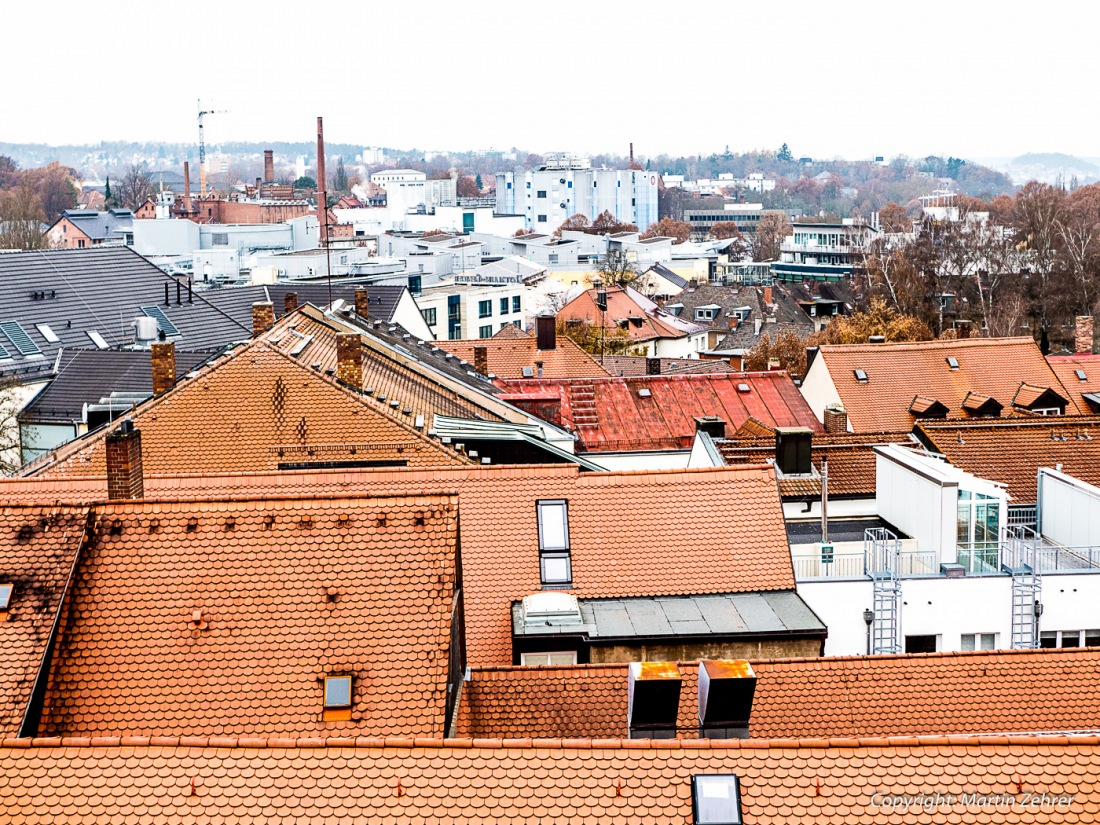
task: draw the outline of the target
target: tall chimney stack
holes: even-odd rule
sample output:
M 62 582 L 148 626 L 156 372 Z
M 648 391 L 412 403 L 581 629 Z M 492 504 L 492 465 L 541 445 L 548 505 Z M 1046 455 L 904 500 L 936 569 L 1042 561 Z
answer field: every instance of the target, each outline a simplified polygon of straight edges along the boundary
M 272 302 L 269 301 L 265 302 L 257 302 L 252 305 L 253 325 L 253 335 L 257 336 L 271 329 L 274 324 L 274 308 Z
M 184 182 L 183 205 L 185 212 L 190 214 L 192 211 L 191 190 L 189 170 L 189 163 L 184 160 L 183 168 Z
M 298 296 L 297 292 L 287 292 L 284 296 L 284 312 L 288 314 L 296 310 L 298 306 Z
M 825 431 L 830 434 L 845 434 L 848 430 L 848 423 L 846 411 L 841 405 L 833 404 L 826 407 L 823 414 L 823 422 Z
M 356 314 L 363 318 L 369 317 L 369 290 L 365 287 L 358 287 L 355 291 L 355 310 Z
M 339 382 L 358 391 L 362 389 L 363 379 L 362 373 L 363 355 L 362 339 L 358 333 L 337 333 L 337 378 Z
M 132 419 L 125 419 L 117 429 L 106 436 L 106 457 L 108 494 L 109 500 L 130 500 L 143 498 L 143 477 L 141 439 L 140 430 L 134 428 Z
M 318 188 L 318 218 L 320 229 L 320 238 L 322 246 L 327 246 L 328 242 L 327 188 L 325 165 L 325 154 L 322 117 L 318 116 L 317 121 L 317 164 Z
M 555 316 L 549 315 L 539 315 L 536 319 L 536 345 L 538 350 L 556 350 L 556 320 Z
M 274 169 L 273 150 L 264 150 L 264 170 L 265 182 L 271 183 L 275 182 Z
M 482 375 L 488 375 L 489 371 L 488 366 L 488 362 L 487 347 L 483 345 L 475 345 L 473 349 L 473 360 L 475 371 Z
M 159 342 L 151 344 L 151 358 L 153 393 L 154 397 L 162 395 L 171 389 L 175 385 L 176 379 L 175 346 L 174 342 Z
M 1094 353 L 1094 320 L 1093 316 L 1076 316 L 1075 353 Z

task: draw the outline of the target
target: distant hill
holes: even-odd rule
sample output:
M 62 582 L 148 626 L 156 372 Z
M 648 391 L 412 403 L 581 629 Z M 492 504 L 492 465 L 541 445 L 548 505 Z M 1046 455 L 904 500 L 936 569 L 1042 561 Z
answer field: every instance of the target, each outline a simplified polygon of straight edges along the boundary
M 1004 170 L 1016 184 L 1023 184 L 1033 179 L 1052 184 L 1062 181 L 1069 182 L 1075 177 L 1080 184 L 1094 183 L 1100 180 L 1100 167 L 1088 160 L 1061 153 L 1028 153 L 1013 159 L 1005 165 Z

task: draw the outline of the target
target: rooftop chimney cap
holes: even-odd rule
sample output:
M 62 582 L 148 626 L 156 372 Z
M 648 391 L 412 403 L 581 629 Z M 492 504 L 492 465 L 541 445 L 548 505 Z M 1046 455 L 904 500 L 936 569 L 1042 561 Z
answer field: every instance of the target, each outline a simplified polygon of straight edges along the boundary
M 132 419 L 126 418 L 121 423 L 117 431 L 122 434 L 131 434 L 134 430 L 134 425 Z

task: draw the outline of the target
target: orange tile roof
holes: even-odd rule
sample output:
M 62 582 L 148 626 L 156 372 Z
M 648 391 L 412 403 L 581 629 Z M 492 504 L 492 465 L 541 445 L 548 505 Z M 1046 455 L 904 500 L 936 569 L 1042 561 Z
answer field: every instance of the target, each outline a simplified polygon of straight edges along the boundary
M 470 463 L 468 459 L 414 428 L 412 417 L 390 409 L 387 401 L 358 394 L 281 352 L 262 338 L 217 360 L 163 395 L 138 406 L 130 417 L 142 433 L 143 465 L 147 473 L 215 471 L 275 470 L 281 463 L 340 461 L 405 461 L 414 466 Z M 107 433 L 121 424 L 117 423 L 86 438 L 71 442 L 28 469 L 40 475 L 101 475 L 106 473 L 104 445 Z
M 749 730 L 753 739 L 1048 732 L 1100 730 L 1100 711 L 1095 704 L 1095 674 L 1100 664 L 1100 649 L 1013 651 L 752 661 L 757 680 Z M 493 668 L 474 669 L 463 691 L 456 732 L 462 737 L 484 738 L 627 737 L 627 664 Z M 697 662 L 679 664 L 683 680 L 677 725 L 679 738 L 698 738 Z
M 968 392 L 991 396 L 1007 408 L 1023 382 L 1037 387 L 1050 388 L 1064 397 L 1069 397 L 1059 378 L 1047 363 L 1034 341 L 1030 338 L 970 339 L 904 343 L 821 346 L 818 357 L 823 359 L 855 432 L 896 432 L 911 428 L 915 420 L 908 408 L 915 393 L 936 399 L 948 407 L 950 416 L 964 417 L 962 403 Z M 859 382 L 853 374 L 857 368 L 867 373 L 867 382 Z M 960 368 L 953 371 L 946 362 L 948 356 L 957 359 Z M 1066 413 L 1081 412 L 1076 402 L 1072 399 Z
M 473 363 L 475 346 L 482 346 L 486 348 L 488 372 L 500 378 L 523 378 L 523 368 L 530 368 L 532 376 L 539 374 L 536 362 L 542 363 L 542 375 L 548 378 L 566 378 L 605 377 L 610 374 L 586 352 L 570 339 L 564 336 L 557 336 L 555 350 L 538 350 L 536 338 L 524 335 L 523 337 L 440 341 L 439 346 L 456 356 Z
M 592 451 L 668 450 L 690 448 L 696 428 L 695 417 L 714 415 L 724 420 L 730 433 L 752 418 L 767 426 L 804 426 L 821 433 L 822 426 L 786 372 L 774 371 L 757 373 L 693 374 L 661 375 L 632 378 L 513 380 L 505 382 L 506 394 L 501 397 L 519 404 L 527 396 L 544 405 L 549 398 L 559 406 L 562 424 L 575 432 L 580 440 L 578 450 Z
M 1059 377 L 1064 387 L 1083 412 L 1100 412 L 1082 396 L 1086 393 L 1100 395 L 1100 355 L 1084 354 L 1077 354 L 1068 356 L 1048 356 L 1047 360 L 1053 370 Z M 1079 369 L 1085 374 L 1085 380 L 1081 380 L 1076 373 Z
M 529 334 L 514 324 L 507 324 L 491 336 L 493 339 L 502 340 L 520 339 L 532 337 Z
M 736 468 L 639 472 L 581 473 L 575 464 L 324 472 L 294 471 L 264 474 L 191 475 L 145 479 L 146 495 L 184 499 L 337 494 L 458 494 L 460 505 L 468 657 L 473 664 L 498 665 L 511 663 L 511 603 L 540 589 L 536 500 L 560 498 L 568 499 L 574 591 L 581 598 L 598 598 L 738 592 L 794 589 L 793 571 L 774 473 L 770 468 L 746 465 Z M 0 491 L 27 501 L 65 500 L 66 481 L 46 479 L 36 491 L 30 480 L 0 484 Z M 85 500 L 95 497 L 89 481 L 79 479 L 74 494 Z M 685 542 L 685 519 L 690 519 L 691 542 Z
M 86 510 L 80 507 L 16 506 L 5 504 L 0 510 L 0 583 L 13 585 L 7 612 L 0 614 L 0 647 L 4 652 L 0 662 L 0 729 L 7 735 L 15 735 L 20 728 L 65 587 L 85 533 Z
M 40 730 L 44 733 L 86 735 L 181 732 L 198 735 L 265 733 L 287 735 L 401 734 L 443 735 L 450 625 L 455 579 L 457 501 L 449 496 L 403 497 L 116 503 L 98 508 L 97 536 L 77 574 L 65 611 L 62 641 L 55 656 Z M 323 675 L 353 674 L 354 698 L 351 721 L 323 722 Z
M 663 310 L 647 298 L 629 287 L 607 287 L 607 310 L 601 313 L 595 302 L 596 289 L 590 289 L 582 293 L 563 307 L 558 313 L 559 319 L 584 321 L 597 326 L 602 325 L 607 329 L 614 329 L 626 322 L 625 331 L 632 343 L 642 343 L 663 338 L 670 339 L 682 338 L 706 330 L 705 326 L 682 319 Z
M 271 823 L 331 821 L 368 825 L 459 821 L 479 825 L 562 822 L 613 825 L 641 822 L 693 823 L 692 776 L 702 774 L 737 774 L 744 821 L 752 825 L 810 822 L 833 825 L 873 822 L 968 823 L 1091 822 L 1100 808 L 1100 736 L 951 737 L 748 741 L 546 740 L 281 739 L 260 737 L 75 738 L 0 742 L 0 793 L 8 818 L 22 822 L 121 822 L 201 825 L 230 822 Z
M 1064 472 L 1090 484 L 1100 485 L 1100 416 L 1052 416 L 971 421 L 919 422 L 914 431 L 918 438 L 931 449 L 944 455 L 950 463 L 974 475 L 1005 484 L 1014 503 L 1036 502 L 1037 492 L 1037 472 L 1040 467 L 1054 468 L 1060 464 Z

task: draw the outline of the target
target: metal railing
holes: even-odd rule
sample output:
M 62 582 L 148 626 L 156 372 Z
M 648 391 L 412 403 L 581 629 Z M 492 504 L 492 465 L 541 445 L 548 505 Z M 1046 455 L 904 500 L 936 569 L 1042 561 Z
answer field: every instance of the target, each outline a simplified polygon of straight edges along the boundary
M 884 528 L 872 528 L 865 531 L 864 552 L 802 553 L 792 554 L 792 561 L 796 580 L 873 577 L 889 572 L 901 578 L 939 574 L 939 560 L 935 551 L 907 551 L 902 549 L 903 543 L 892 532 Z
M 1038 574 L 1057 572 L 1081 572 L 1100 571 L 1100 546 L 1065 546 L 1050 541 L 1026 525 L 1010 525 L 1006 531 L 1006 538 L 1001 544 L 1000 552 L 1002 569 L 1019 570 L 1026 568 Z

